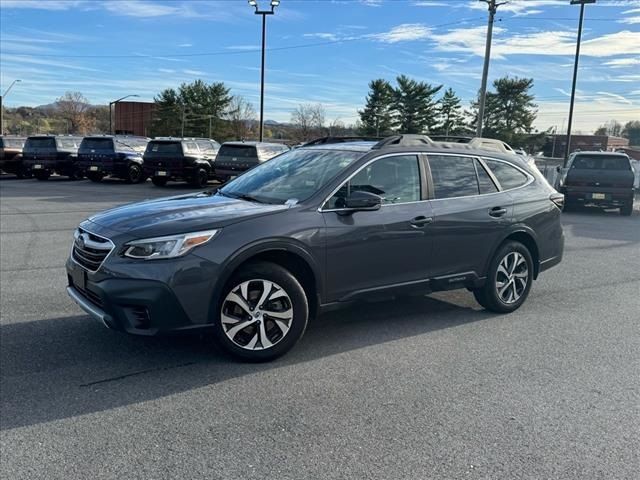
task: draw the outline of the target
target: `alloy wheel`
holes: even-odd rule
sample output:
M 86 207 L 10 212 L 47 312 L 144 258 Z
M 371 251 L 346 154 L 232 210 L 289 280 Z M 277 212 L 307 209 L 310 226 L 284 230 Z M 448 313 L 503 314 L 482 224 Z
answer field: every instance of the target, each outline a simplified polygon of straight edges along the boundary
M 260 279 L 254 279 L 240 283 L 230 290 L 222 304 L 221 319 L 223 330 L 228 339 L 239 347 L 249 350 L 264 350 L 272 347 L 284 339 L 292 326 L 293 316 L 293 305 L 291 299 L 285 290 L 277 284 L 268 280 Z
M 517 302 L 525 292 L 529 278 L 529 270 L 527 262 L 524 256 L 518 252 L 510 252 L 503 258 L 498 267 L 496 274 L 495 285 L 498 296 L 501 301 L 506 304 L 512 304 Z

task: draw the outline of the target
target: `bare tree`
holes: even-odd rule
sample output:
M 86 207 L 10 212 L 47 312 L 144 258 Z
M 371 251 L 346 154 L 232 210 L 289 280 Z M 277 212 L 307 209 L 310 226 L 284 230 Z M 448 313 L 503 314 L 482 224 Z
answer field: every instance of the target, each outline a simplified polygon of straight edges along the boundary
M 60 115 L 68 124 L 68 129 L 69 133 L 76 133 L 85 134 L 92 130 L 95 123 L 95 119 L 91 113 L 92 108 L 88 101 L 81 92 L 66 92 L 63 96 L 57 99 L 56 103 L 56 107 Z
M 256 114 L 253 105 L 240 96 L 233 96 L 227 112 L 227 117 L 230 123 L 233 135 L 237 139 L 244 139 L 252 136 L 254 132 L 255 120 Z
M 301 104 L 291 113 L 291 122 L 294 126 L 296 130 L 296 136 L 298 140 L 307 141 L 311 139 L 312 137 L 324 134 L 324 127 L 326 115 L 324 108 L 321 104 Z

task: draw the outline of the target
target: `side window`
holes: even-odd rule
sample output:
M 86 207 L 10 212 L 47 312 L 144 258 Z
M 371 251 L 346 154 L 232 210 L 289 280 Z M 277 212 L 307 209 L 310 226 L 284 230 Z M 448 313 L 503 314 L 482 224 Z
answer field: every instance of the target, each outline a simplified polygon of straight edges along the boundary
M 194 154 L 198 154 L 199 152 L 198 146 L 197 146 L 195 142 L 185 142 L 184 144 L 186 152 L 189 153 Z
M 524 185 L 528 179 L 526 175 L 516 168 L 505 162 L 487 159 L 483 159 L 499 182 L 503 190 L 512 189 Z
M 421 188 L 420 173 L 417 156 L 411 155 L 403 155 L 383 158 L 375 161 L 360 171 L 346 183 L 330 198 L 325 207 L 328 209 L 343 208 L 345 199 L 354 191 L 366 191 L 381 196 L 384 204 L 406 203 L 421 200 Z
M 429 155 L 428 159 L 433 181 L 435 198 L 437 199 L 462 197 L 478 195 L 479 191 L 474 163 L 474 159 L 469 157 L 434 155 Z
M 200 150 L 200 152 L 206 155 L 212 154 L 215 152 L 214 151 L 210 142 L 206 141 L 197 141 L 196 143 Z
M 475 163 L 477 174 L 480 194 L 484 194 L 497 192 L 498 190 L 495 184 L 485 169 L 479 161 L 475 159 Z

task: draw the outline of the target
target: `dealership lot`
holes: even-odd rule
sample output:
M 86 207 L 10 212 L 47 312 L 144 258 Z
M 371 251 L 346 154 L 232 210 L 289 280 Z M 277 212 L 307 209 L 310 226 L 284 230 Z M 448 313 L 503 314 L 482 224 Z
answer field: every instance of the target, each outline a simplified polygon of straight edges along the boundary
M 0 301 L 0 333 L 1 463 L 6 478 L 291 478 L 635 478 L 638 466 L 640 337 L 637 316 L 640 306 L 640 205 L 629 218 L 616 212 L 580 211 L 563 215 L 567 241 L 564 262 L 541 277 L 524 306 L 511 316 L 484 313 L 466 291 L 448 292 L 410 300 L 384 301 L 326 314 L 315 320 L 301 343 L 283 359 L 264 365 L 237 364 L 213 350 L 206 337 L 138 338 L 112 332 L 89 318 L 66 296 L 64 264 L 76 224 L 90 214 L 126 202 L 193 191 L 180 183 L 163 188 L 109 181 L 99 184 L 55 178 L 45 182 L 0 178 Z

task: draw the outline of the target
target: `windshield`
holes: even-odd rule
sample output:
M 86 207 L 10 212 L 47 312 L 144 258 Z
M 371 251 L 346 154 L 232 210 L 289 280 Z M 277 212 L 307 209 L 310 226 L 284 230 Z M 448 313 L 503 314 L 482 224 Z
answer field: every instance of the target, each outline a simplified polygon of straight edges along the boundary
M 234 197 L 249 196 L 266 203 L 284 203 L 288 200 L 304 201 L 324 186 L 342 170 L 362 156 L 364 152 L 358 152 L 307 150 L 302 149 L 288 152 L 247 172 L 221 189 L 222 194 Z
M 116 142 L 122 149 L 129 150 L 140 153 L 144 153 L 148 143 L 148 141 L 144 139 L 128 138 L 124 138 L 122 139 L 116 138 Z
M 113 141 L 109 138 L 86 138 L 81 142 L 80 149 L 83 150 L 113 150 Z
M 227 156 L 241 158 L 257 158 L 256 146 L 240 145 L 222 145 L 218 153 L 219 156 Z
M 601 170 L 630 170 L 630 162 L 626 157 L 619 155 L 579 155 L 573 160 L 572 169 Z
M 19 149 L 23 147 L 25 142 L 25 139 L 7 138 L 2 139 L 3 148 L 15 148 Z
M 79 143 L 80 143 L 77 138 L 58 138 L 57 140 L 57 144 L 59 148 L 66 149 L 75 149 L 77 148 Z

